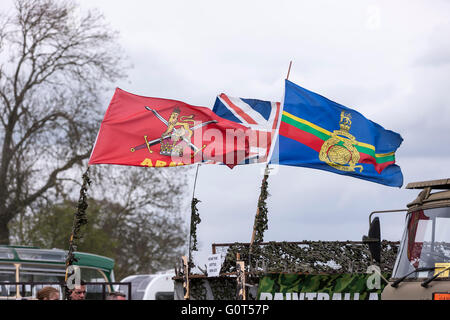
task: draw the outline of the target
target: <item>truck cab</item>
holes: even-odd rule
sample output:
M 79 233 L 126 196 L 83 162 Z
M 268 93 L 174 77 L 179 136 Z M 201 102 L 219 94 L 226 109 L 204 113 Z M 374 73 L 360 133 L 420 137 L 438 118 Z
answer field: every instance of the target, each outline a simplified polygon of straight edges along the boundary
M 381 300 L 450 300 L 450 179 L 437 180 L 411 183 L 407 184 L 406 189 L 418 189 L 422 190 L 414 201 L 407 205 L 405 227 L 391 278 L 382 293 Z

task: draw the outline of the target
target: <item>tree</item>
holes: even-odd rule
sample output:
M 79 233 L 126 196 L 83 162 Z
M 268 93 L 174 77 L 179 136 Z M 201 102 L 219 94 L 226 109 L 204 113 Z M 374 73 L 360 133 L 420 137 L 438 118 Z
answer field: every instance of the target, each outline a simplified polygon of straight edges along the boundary
M 15 15 L 2 19 L 0 26 L 0 138 L 2 151 L 0 158 L 0 242 L 67 249 L 83 165 L 90 154 L 103 114 L 99 102 L 101 93 L 114 81 L 123 76 L 123 59 L 116 41 L 116 34 L 107 27 L 101 14 L 93 11 L 82 13 L 72 1 L 56 0 L 15 0 Z M 91 205 L 87 210 L 88 224 L 81 229 L 82 237 L 77 250 L 106 255 L 116 259 L 118 276 L 138 272 L 149 273 L 172 267 L 179 254 L 186 237 L 183 219 L 187 169 L 183 168 L 140 168 L 105 166 L 93 166 L 91 171 L 93 184 L 88 193 Z
M 114 271 L 118 280 L 128 275 L 139 273 L 151 273 L 172 268 L 178 261 L 187 240 L 187 234 L 184 216 L 188 213 L 188 205 L 182 201 L 186 184 L 186 168 L 139 168 L 102 166 L 104 167 L 93 167 L 94 176 L 87 213 L 89 222 L 82 230 L 82 237 L 78 244 L 78 251 L 95 253 L 113 258 L 116 264 Z M 69 234 L 73 220 L 73 214 L 77 205 L 75 201 L 66 200 L 62 202 L 44 207 L 32 215 L 26 215 L 24 219 L 15 219 L 11 226 L 13 242 L 47 248 L 67 248 Z M 97 179 L 101 176 L 101 182 Z
M 108 212 L 107 219 L 111 236 L 117 243 L 115 258 L 117 264 L 116 273 L 117 277 L 140 273 L 151 273 L 174 267 L 179 260 L 187 241 L 186 218 L 189 214 L 190 199 L 186 196 L 188 189 L 187 178 L 191 167 L 153 168 L 143 168 L 102 165 L 93 167 L 93 184 L 90 193 L 92 197 L 103 203 L 115 204 L 114 210 L 105 208 Z M 90 208 L 88 208 L 88 220 L 90 213 Z
M 105 224 L 111 237 L 116 243 L 114 258 L 117 264 L 116 273 L 118 279 L 127 275 L 141 273 L 152 273 L 174 267 L 179 260 L 187 241 L 187 232 L 186 218 L 189 214 L 190 199 L 186 196 L 188 189 L 187 179 L 189 171 L 193 168 L 185 167 L 159 168 L 143 168 L 103 165 L 101 166 L 92 166 L 93 174 L 93 183 L 90 194 L 101 203 L 115 205 L 106 207 Z M 90 208 L 88 208 L 88 220 L 90 215 Z
M 19 227 L 22 228 L 22 233 L 24 237 L 19 243 L 46 248 L 66 248 L 68 243 L 68 238 L 70 234 L 67 231 L 71 229 L 73 221 L 73 213 L 76 207 L 76 202 L 67 200 L 42 209 L 33 215 L 29 215 L 22 222 L 20 226 L 16 223 L 11 224 L 10 230 L 12 234 L 13 242 Z M 80 241 L 79 246 L 80 251 L 93 252 L 110 257 L 114 254 L 114 249 L 116 245 L 115 240 L 111 238 L 109 229 L 105 217 L 106 211 L 103 209 L 108 208 L 107 212 L 114 208 L 114 204 L 99 203 L 94 200 L 90 200 L 89 205 L 90 209 L 89 222 L 83 229 L 83 237 Z
M 116 34 L 109 29 L 100 13 L 93 11 L 81 13 L 72 1 L 56 0 L 16 0 L 14 15 L 5 17 L 0 22 L 0 130 L 1 151 L 0 162 L 0 244 L 8 244 L 10 236 L 8 224 L 17 216 L 44 206 L 46 202 L 56 200 L 64 193 L 70 192 L 70 179 L 74 167 L 81 166 L 83 160 L 88 158 L 98 129 L 102 114 L 99 108 L 100 93 L 113 81 L 123 76 L 123 59 L 116 41 Z

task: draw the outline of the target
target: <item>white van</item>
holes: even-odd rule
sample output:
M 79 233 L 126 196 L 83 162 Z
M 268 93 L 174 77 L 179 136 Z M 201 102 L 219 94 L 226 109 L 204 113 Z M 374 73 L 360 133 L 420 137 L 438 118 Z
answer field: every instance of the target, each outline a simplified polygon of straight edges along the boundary
M 174 273 L 158 273 L 156 274 L 132 275 L 125 278 L 120 281 L 123 282 L 131 282 L 131 300 L 174 300 L 174 283 L 172 279 L 175 275 Z M 127 292 L 122 292 L 125 293 L 127 296 Z

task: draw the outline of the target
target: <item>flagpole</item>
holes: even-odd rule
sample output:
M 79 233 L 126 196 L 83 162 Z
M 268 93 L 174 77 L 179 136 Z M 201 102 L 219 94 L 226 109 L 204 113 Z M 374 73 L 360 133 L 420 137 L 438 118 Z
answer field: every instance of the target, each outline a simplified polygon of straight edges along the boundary
M 292 61 L 290 61 L 290 62 L 287 75 L 286 78 L 287 81 L 289 78 L 291 68 L 292 64 Z
M 251 258 L 253 247 L 258 229 L 259 219 L 261 219 L 260 214 L 260 208 L 265 205 L 265 200 L 267 199 L 268 193 L 267 191 L 268 183 L 267 181 L 270 173 L 269 164 L 269 158 L 265 166 L 264 176 L 261 185 L 261 189 L 260 194 L 258 200 L 258 204 L 254 222 L 252 235 L 249 247 L 249 251 L 248 262 L 249 268 L 251 268 Z M 266 220 L 262 222 L 263 226 L 263 230 L 259 230 L 261 233 L 258 238 L 258 242 L 263 242 L 263 231 L 267 229 L 267 216 L 264 217 L 261 217 Z M 292 59 L 289 64 L 286 80 L 290 79 L 289 78 L 290 72 L 292 64 Z M 267 211 L 267 209 L 263 207 L 264 210 Z

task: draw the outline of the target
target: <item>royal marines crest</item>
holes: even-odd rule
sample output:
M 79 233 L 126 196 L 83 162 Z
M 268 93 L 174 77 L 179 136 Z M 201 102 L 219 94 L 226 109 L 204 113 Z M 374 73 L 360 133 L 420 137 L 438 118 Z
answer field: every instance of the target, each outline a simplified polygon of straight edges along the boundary
M 342 111 L 340 117 L 340 130 L 334 130 L 329 139 L 324 142 L 319 153 L 319 159 L 325 162 L 329 165 L 341 171 L 354 171 L 357 167 L 362 173 L 363 165 L 356 165 L 360 159 L 360 155 L 355 146 L 357 142 L 354 136 L 349 133 L 351 125 L 351 114 Z

